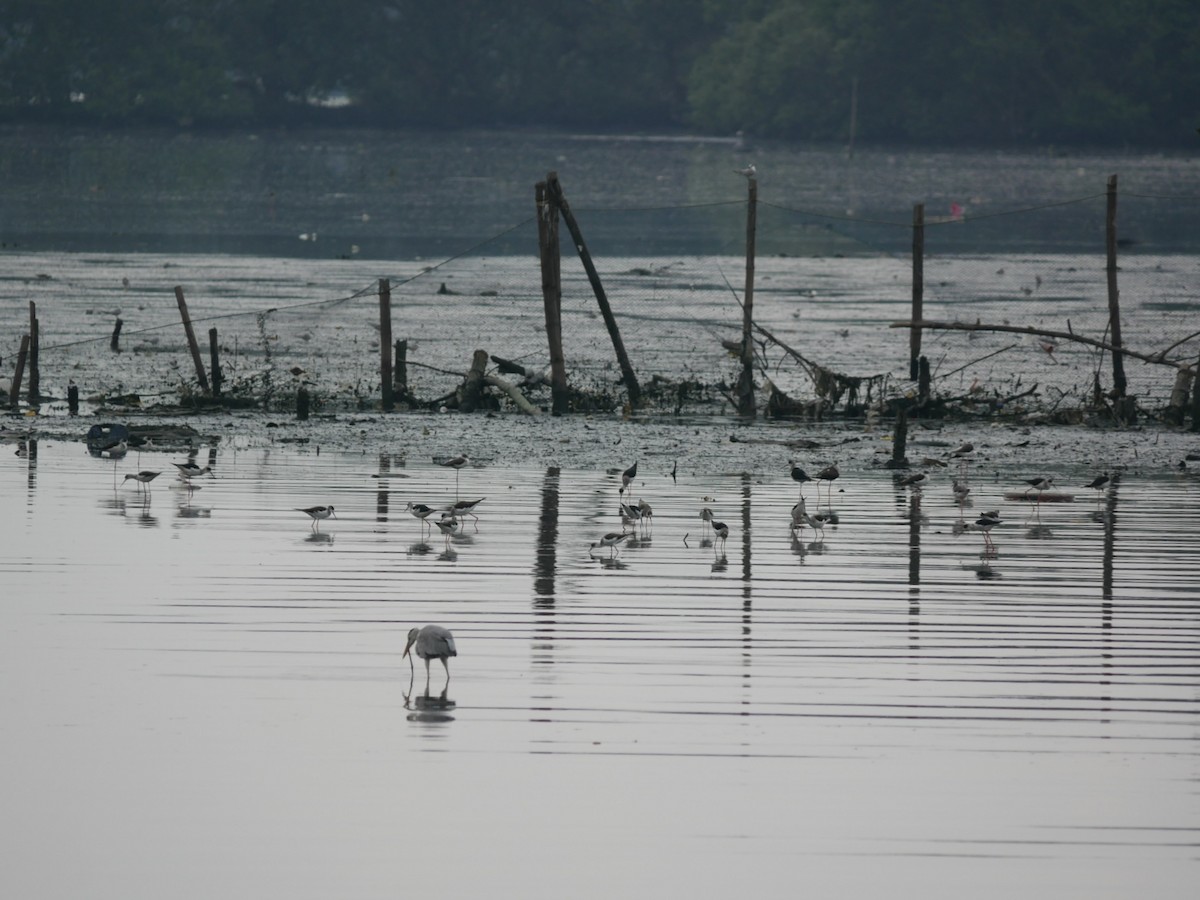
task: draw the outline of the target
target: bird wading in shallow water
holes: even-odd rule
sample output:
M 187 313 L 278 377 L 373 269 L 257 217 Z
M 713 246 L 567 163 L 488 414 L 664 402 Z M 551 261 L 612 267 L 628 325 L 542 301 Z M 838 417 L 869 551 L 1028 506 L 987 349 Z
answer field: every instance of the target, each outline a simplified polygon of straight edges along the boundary
M 425 661 L 427 676 L 426 692 L 428 692 L 430 673 L 430 659 L 440 659 L 445 669 L 447 687 L 450 679 L 448 664 L 448 658 L 457 656 L 455 641 L 450 631 L 438 625 L 427 625 L 421 628 L 413 627 L 408 633 L 405 649 L 402 657 L 407 656 L 410 660 L 410 668 L 415 672 L 410 651 Z
M 297 511 L 303 512 L 311 518 L 311 528 L 314 530 L 319 530 L 319 521 L 332 517 L 336 518 L 333 506 L 315 506 L 307 508 L 297 508 Z
M 716 540 L 720 542 L 722 553 L 724 550 L 729 533 L 729 527 L 724 523 L 716 520 L 713 513 L 710 508 L 704 507 L 700 514 L 700 518 L 705 521 L 709 522 L 713 530 Z M 714 553 L 716 549 L 716 541 L 714 541 Z
M 161 473 L 157 471 L 139 471 L 141 472 L 125 474 L 123 481 L 134 480 L 140 488 L 148 491 L 148 484 Z
M 625 490 L 629 490 L 632 496 L 632 484 L 637 475 L 638 467 L 637 460 L 634 464 L 622 472 L 621 479 L 621 493 L 623 494 Z
M 831 507 L 832 505 L 831 494 L 833 481 L 840 477 L 840 472 L 835 463 L 823 469 L 816 474 L 815 478 L 819 481 L 823 481 L 827 484 L 828 502 Z M 819 502 L 819 493 L 818 495 L 818 504 Z
M 590 543 L 589 548 L 589 555 L 592 555 L 592 551 L 597 547 L 606 547 L 610 550 L 609 558 L 613 558 L 614 553 L 619 556 L 619 547 L 618 545 L 632 536 L 631 532 L 611 532 L 606 534 L 598 541 Z
M 791 478 L 798 483 L 801 497 L 804 483 L 811 482 L 813 479 L 801 468 L 791 461 L 789 461 L 790 473 Z
M 424 534 L 424 529 L 428 524 L 427 520 L 429 516 L 435 512 L 435 509 L 424 504 L 416 503 L 409 501 L 406 505 L 406 511 L 422 522 L 422 534 Z
M 442 466 L 455 469 L 456 475 L 456 500 L 458 499 L 459 477 L 459 471 L 470 462 L 470 458 L 466 454 L 462 454 L 451 459 L 446 460 L 440 463 Z

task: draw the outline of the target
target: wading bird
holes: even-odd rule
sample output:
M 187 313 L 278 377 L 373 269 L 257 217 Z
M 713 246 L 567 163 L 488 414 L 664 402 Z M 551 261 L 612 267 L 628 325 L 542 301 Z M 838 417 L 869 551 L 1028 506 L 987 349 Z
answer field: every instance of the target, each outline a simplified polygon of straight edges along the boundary
M 801 496 L 802 496 L 803 484 L 813 480 L 803 469 L 796 465 L 793 461 L 789 461 L 790 473 L 792 479 L 798 483 Z
M 427 518 L 437 510 L 426 505 L 409 501 L 406 505 L 406 511 L 422 522 L 422 534 L 424 534 L 424 527 L 428 525 Z
M 629 532 L 622 532 L 611 532 L 606 534 L 598 541 L 590 543 L 589 548 L 589 555 L 592 555 L 592 551 L 597 547 L 606 547 L 610 550 L 609 558 L 613 558 L 615 550 L 616 556 L 620 553 L 618 545 L 633 535 Z
M 415 673 L 415 667 L 412 662 L 410 651 L 425 661 L 427 676 L 426 693 L 428 689 L 430 674 L 430 660 L 439 659 L 445 668 L 447 687 L 450 679 L 447 658 L 457 656 L 455 641 L 450 631 L 438 625 L 427 625 L 421 628 L 414 627 L 408 632 L 406 645 L 402 658 L 407 655 L 410 660 L 410 669 Z
M 471 461 L 466 454 L 462 454 L 451 459 L 446 460 L 440 463 L 443 467 L 449 467 L 454 469 L 456 473 L 456 501 L 458 497 L 459 479 L 459 471 Z
M 621 490 L 622 494 L 627 488 L 632 495 L 632 484 L 637 475 L 638 467 L 637 460 L 633 465 L 622 472 L 621 479 L 622 486 Z
M 715 520 L 713 512 L 708 507 L 704 507 L 699 515 L 701 519 L 710 523 L 713 529 L 715 537 L 720 541 L 722 551 L 724 551 L 726 541 L 729 534 L 729 528 L 725 523 Z M 714 541 L 714 550 L 715 552 L 716 546 Z
M 161 473 L 154 471 L 139 471 L 141 472 L 126 474 L 124 477 L 123 482 L 132 479 L 138 484 L 140 488 L 148 491 L 148 484 Z
M 297 508 L 297 510 L 306 514 L 312 519 L 311 526 L 312 530 L 319 530 L 319 521 L 331 517 L 336 518 L 333 506 L 325 506 L 323 505 L 306 508 Z

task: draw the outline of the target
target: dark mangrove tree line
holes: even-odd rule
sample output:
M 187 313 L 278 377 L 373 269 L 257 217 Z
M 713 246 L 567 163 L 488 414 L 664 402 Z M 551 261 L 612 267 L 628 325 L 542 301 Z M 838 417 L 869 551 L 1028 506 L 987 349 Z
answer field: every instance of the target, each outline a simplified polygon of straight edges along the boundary
M 388 127 L 541 126 L 600 129 L 686 129 L 719 134 L 736 132 L 798 140 L 847 140 L 853 124 L 857 140 L 981 144 L 1075 143 L 1172 146 L 1200 140 L 1200 3 L 1195 0 L 553 0 L 8 0 L 0 5 L 0 121 L 219 126 L 342 123 Z

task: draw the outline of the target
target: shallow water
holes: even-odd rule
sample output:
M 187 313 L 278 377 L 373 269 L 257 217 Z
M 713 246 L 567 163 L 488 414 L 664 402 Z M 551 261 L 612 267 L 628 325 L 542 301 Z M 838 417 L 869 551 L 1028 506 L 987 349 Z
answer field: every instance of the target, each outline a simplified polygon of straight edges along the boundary
M 787 526 L 795 485 L 772 475 L 671 479 L 644 471 L 635 490 L 655 507 L 654 526 L 612 559 L 589 556 L 587 543 L 620 526 L 616 472 L 470 467 L 458 477 L 462 497 L 488 497 L 461 537 L 424 536 L 404 504 L 454 499 L 454 473 L 394 457 L 265 450 L 200 453 L 218 472 L 189 497 L 164 471 L 144 500 L 122 475 L 179 459 L 149 452 L 115 463 L 88 457 L 81 445 L 41 441 L 30 456 L 0 455 L 1 717 L 7 764 L 0 769 L 7 824 L 3 883 L 11 896 L 85 896 L 108 884 L 125 897 L 244 895 L 373 897 L 438 891 L 461 896 L 695 896 L 808 888 L 822 895 L 1184 897 L 1195 883 L 1200 812 L 1196 786 L 1200 669 L 1200 553 L 1191 539 L 1200 523 L 1195 477 L 1124 477 L 1106 497 L 1040 506 L 1004 499 L 1020 476 L 975 472 L 969 522 L 985 507 L 1002 509 L 993 558 L 976 532 L 956 533 L 958 513 L 942 475 L 915 501 L 885 473 L 844 474 L 831 494 L 839 524 L 793 539 Z M 429 698 L 400 655 L 407 628 L 429 622 L 451 627 L 460 646 L 449 685 L 435 662 Z M 710 545 L 698 512 L 704 499 L 732 529 L 724 551 Z M 293 508 L 332 503 L 337 515 L 314 528 Z

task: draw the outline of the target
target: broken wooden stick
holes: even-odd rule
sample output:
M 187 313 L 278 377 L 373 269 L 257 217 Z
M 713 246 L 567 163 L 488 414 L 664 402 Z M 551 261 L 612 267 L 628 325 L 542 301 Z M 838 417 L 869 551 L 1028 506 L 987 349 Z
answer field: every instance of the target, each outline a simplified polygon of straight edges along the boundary
M 1131 350 L 1126 347 L 1115 347 L 1109 343 L 1077 334 L 1072 331 L 1063 331 L 1035 328 L 1031 326 L 1016 326 L 975 323 L 916 320 L 892 322 L 890 328 L 916 328 L 940 330 L 987 331 L 1026 334 L 1086 344 L 1111 353 L 1118 353 L 1150 363 L 1175 367 L 1191 364 L 1183 361 L 1166 359 L 1160 354 L 1146 354 Z
M 489 374 L 484 376 L 484 380 L 487 384 L 500 389 L 508 396 L 521 412 L 530 415 L 536 415 L 540 413 L 540 409 L 532 404 L 518 389 L 515 385 L 495 375 Z

